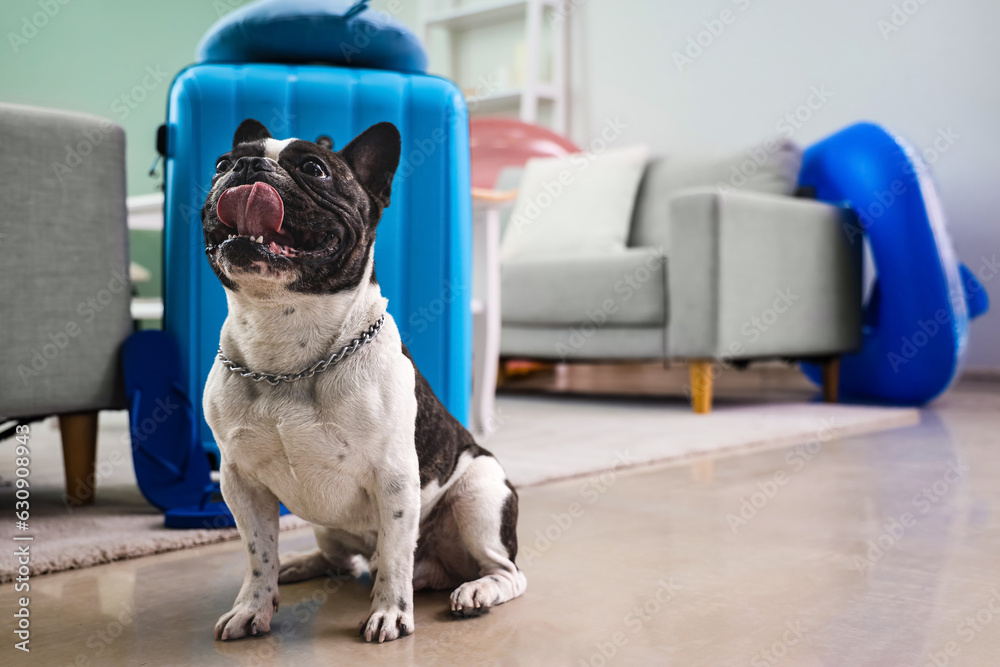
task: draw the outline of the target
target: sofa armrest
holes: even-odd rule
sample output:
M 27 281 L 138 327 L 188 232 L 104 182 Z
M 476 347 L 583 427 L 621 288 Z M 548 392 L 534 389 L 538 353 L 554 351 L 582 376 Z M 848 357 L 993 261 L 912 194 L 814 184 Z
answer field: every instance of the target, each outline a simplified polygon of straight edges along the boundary
M 668 353 L 673 357 L 735 359 L 833 355 L 854 350 L 861 345 L 862 245 L 860 237 L 850 237 L 845 230 L 853 215 L 846 209 L 819 202 L 777 195 L 743 192 L 723 194 L 713 188 L 679 192 L 670 199 L 671 254 L 669 292 Z

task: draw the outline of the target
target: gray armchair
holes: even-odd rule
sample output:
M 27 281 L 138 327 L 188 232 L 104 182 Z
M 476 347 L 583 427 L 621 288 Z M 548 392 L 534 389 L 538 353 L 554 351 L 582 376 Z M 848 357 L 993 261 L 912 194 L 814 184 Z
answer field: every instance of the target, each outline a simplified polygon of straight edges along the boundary
M 649 163 L 636 202 L 628 248 L 598 253 L 557 255 L 541 258 L 509 259 L 501 265 L 502 323 L 500 357 L 563 361 L 686 359 L 690 365 L 694 412 L 710 411 L 714 364 L 776 358 L 812 358 L 824 364 L 824 396 L 836 401 L 838 356 L 861 345 L 861 243 L 851 243 L 843 228 L 851 219 L 848 210 L 793 195 L 801 156 L 794 144 L 782 143 L 774 154 L 737 188 L 730 184 L 733 162 L 667 158 Z M 518 174 L 508 171 L 499 187 L 511 187 Z
M 0 103 L 0 250 L 5 258 L 0 263 L 0 313 L 4 343 L 0 350 L 0 415 L 5 422 L 59 414 L 63 441 L 68 499 L 83 505 L 92 501 L 96 452 L 97 410 L 124 407 L 119 356 L 121 344 L 131 331 L 125 194 L 124 131 L 114 123 L 96 116 Z

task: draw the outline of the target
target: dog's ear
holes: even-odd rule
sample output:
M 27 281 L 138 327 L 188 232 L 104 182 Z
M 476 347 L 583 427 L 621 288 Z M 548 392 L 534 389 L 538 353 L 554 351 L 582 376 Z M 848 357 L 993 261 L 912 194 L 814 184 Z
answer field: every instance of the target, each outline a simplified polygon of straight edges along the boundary
M 273 137 L 264 125 L 255 119 L 247 119 L 242 122 L 234 133 L 233 142 L 233 150 L 240 144 L 266 140 Z
M 392 180 L 400 159 L 401 147 L 401 138 L 396 126 L 387 122 L 381 122 L 369 128 L 349 143 L 339 154 L 350 167 L 361 185 L 384 207 L 389 205 Z
M 334 144 L 332 138 L 327 135 L 321 135 L 316 139 L 315 143 L 320 146 L 328 150 L 333 150 Z

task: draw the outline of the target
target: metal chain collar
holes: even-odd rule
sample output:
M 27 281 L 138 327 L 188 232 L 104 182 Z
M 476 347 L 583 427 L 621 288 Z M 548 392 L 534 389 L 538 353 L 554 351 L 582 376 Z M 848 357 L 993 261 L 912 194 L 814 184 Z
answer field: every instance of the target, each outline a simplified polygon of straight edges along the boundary
M 385 317 L 384 313 L 369 329 L 363 332 L 361 336 L 328 357 L 317 362 L 309 368 L 300 372 L 292 374 L 272 374 L 252 371 L 247 368 L 238 365 L 226 356 L 220 347 L 217 357 L 228 369 L 256 382 L 264 381 L 273 386 L 277 385 L 282 382 L 293 382 L 305 378 L 310 378 L 336 365 L 373 340 L 381 330 Z

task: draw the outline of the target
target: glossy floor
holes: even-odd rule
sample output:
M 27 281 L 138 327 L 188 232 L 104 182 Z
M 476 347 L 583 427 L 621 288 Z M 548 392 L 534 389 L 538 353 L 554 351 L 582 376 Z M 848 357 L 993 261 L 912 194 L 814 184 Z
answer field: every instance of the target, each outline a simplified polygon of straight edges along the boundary
M 818 665 L 847 666 L 1000 665 L 1000 391 L 995 384 L 963 385 L 923 413 L 921 426 L 799 447 L 530 487 L 521 491 L 520 556 L 529 584 L 525 596 L 475 620 L 453 621 L 446 612 L 447 593 L 416 596 L 416 635 L 383 646 L 362 644 L 354 633 L 368 605 L 368 590 L 359 582 L 322 579 L 282 588 L 282 606 L 267 637 L 224 643 L 213 641 L 211 631 L 217 617 L 228 610 L 241 582 L 244 559 L 238 544 L 228 543 L 32 579 L 31 586 L 31 661 L 35 665 L 229 665 L 428 664 L 493 665 Z M 9 584 L 0 589 L 3 664 L 20 663 L 9 628 L 17 594 Z M 283 551 L 310 547 L 312 535 L 302 531 L 281 535 Z M 629 424 L 614 424 L 619 437 Z

